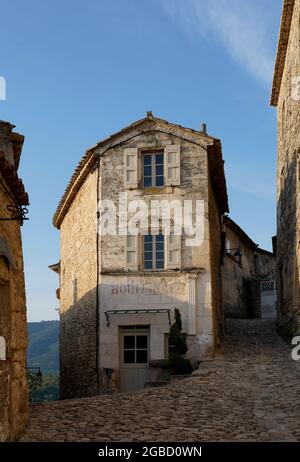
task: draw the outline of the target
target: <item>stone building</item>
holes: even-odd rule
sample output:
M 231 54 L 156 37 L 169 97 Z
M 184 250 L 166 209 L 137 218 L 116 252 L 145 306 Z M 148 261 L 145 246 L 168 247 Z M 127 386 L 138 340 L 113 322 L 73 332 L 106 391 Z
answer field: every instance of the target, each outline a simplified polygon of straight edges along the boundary
M 27 342 L 27 329 L 22 247 L 20 227 L 25 212 L 23 208 L 28 205 L 28 197 L 21 180 L 18 176 L 18 170 L 24 137 L 13 131 L 14 126 L 9 123 L 0 121 L 0 441 L 17 440 L 26 422 L 27 412 L 26 352 Z
M 224 265 L 222 267 L 222 280 L 223 300 L 225 317 L 232 318 L 252 318 L 261 317 L 263 312 L 274 310 L 276 301 L 276 288 L 275 284 L 276 276 L 276 263 L 274 254 L 259 248 L 240 226 L 228 217 L 224 217 L 225 249 Z
M 200 132 L 185 128 L 154 117 L 149 112 L 146 117 L 97 144 L 86 152 L 73 175 L 54 216 L 54 225 L 61 231 L 61 263 L 52 267 L 60 276 L 60 365 L 62 398 L 85 396 L 117 390 L 126 391 L 141 388 L 150 380 L 155 380 L 157 364 L 168 357 L 168 334 L 175 307 L 180 310 L 189 347 L 188 356 L 196 366 L 201 357 L 211 354 L 221 343 L 224 330 L 221 290 L 220 263 L 222 248 L 222 215 L 228 211 L 227 193 L 220 141 L 206 134 L 205 125 Z M 160 229 L 160 220 L 156 232 L 145 228 L 136 236 L 97 234 L 96 219 L 98 201 L 110 200 L 118 208 L 120 200 L 119 193 L 126 193 L 129 212 L 133 201 L 143 200 L 147 205 L 153 200 L 164 200 L 169 204 L 176 199 L 181 204 L 186 200 L 203 204 L 203 239 L 198 245 L 188 245 L 186 235 L 176 236 L 173 231 L 167 236 Z M 196 215 L 194 207 L 191 217 L 194 223 Z M 122 212 L 117 212 L 119 220 Z
M 283 8 L 272 93 L 271 105 L 278 107 L 278 150 L 277 173 L 277 259 L 278 281 L 278 326 L 281 333 L 289 338 L 300 331 L 300 290 L 299 286 L 300 276 L 300 202 L 299 197 L 300 183 L 300 0 L 284 0 Z

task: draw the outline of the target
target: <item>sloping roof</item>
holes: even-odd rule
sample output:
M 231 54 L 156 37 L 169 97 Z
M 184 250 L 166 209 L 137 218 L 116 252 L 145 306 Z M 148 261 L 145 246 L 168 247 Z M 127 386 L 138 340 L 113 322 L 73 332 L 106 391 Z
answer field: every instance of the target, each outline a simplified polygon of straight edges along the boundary
M 240 237 L 240 239 L 250 247 L 254 249 L 258 249 L 258 244 L 255 243 L 246 233 L 239 225 L 228 216 L 224 217 L 224 224 L 229 227 L 230 227 L 233 232 Z
M 273 253 L 268 251 L 261 248 L 259 248 L 259 245 L 255 243 L 241 227 L 233 220 L 228 216 L 224 217 L 224 225 L 230 227 L 233 232 L 240 237 L 241 240 L 256 252 L 269 255 L 270 256 L 274 256 L 274 254 Z
M 29 198 L 22 181 L 19 177 L 17 172 L 14 166 L 10 164 L 7 160 L 4 152 L 0 150 L 0 170 L 1 174 L 5 180 L 6 184 L 9 186 L 10 190 L 18 204 L 26 206 L 29 205 Z
M 170 128 L 180 129 L 187 134 L 196 135 L 199 139 L 203 141 L 203 148 L 210 144 L 210 162 L 215 170 L 216 183 L 220 189 L 218 197 L 220 206 L 225 214 L 228 210 L 228 200 L 225 176 L 224 171 L 224 163 L 222 157 L 222 152 L 220 140 L 195 130 L 171 123 L 165 120 L 153 116 L 152 113 L 148 113 L 146 117 L 135 122 L 94 145 L 88 149 L 80 161 L 72 176 L 66 189 L 60 201 L 53 218 L 53 225 L 59 229 L 63 219 L 81 186 L 99 158 L 99 154 L 95 151 L 101 148 L 105 152 L 112 148 L 117 144 L 119 138 L 128 134 L 136 129 L 142 129 L 143 125 L 149 123 L 153 123 L 151 130 L 155 130 L 155 122 L 162 124 Z M 213 159 L 213 153 L 215 153 L 215 158 Z
M 292 20 L 295 3 L 295 0 L 284 0 L 281 21 L 280 30 L 275 67 L 271 99 L 271 106 L 277 106 L 285 64 L 285 62 Z

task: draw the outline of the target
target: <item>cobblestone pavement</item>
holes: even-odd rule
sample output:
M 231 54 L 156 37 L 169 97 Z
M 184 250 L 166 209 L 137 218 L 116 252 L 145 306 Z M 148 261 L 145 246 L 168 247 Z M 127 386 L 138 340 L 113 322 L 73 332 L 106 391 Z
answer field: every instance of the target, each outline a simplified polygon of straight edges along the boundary
M 135 393 L 106 396 L 32 405 L 29 426 L 22 441 L 131 441 L 153 442 L 158 441 L 170 442 L 221 441 L 300 441 L 300 364 L 292 360 L 290 349 L 275 332 L 275 322 L 271 316 L 262 320 L 240 321 L 242 320 L 227 321 L 228 334 L 226 340 L 223 354 L 212 361 L 205 361 L 192 377 L 173 381 L 165 387 L 149 389 Z

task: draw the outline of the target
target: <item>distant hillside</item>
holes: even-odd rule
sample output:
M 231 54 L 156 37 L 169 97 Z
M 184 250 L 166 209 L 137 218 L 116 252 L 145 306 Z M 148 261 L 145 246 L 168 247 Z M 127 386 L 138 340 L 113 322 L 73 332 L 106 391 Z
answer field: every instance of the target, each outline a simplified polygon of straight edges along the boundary
M 43 373 L 53 373 L 58 374 L 59 370 L 59 321 L 43 321 L 41 322 L 34 322 L 28 323 L 29 341 L 29 345 L 27 355 L 28 367 L 40 366 Z

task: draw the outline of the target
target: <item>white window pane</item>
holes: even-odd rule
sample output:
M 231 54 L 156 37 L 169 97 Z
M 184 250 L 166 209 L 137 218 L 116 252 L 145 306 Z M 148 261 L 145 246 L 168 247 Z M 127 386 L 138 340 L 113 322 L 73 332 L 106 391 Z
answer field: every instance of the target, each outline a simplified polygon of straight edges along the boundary
M 128 155 L 127 158 L 127 167 L 130 168 L 134 168 L 135 164 L 135 156 L 131 155 Z
M 171 164 L 175 164 L 177 161 L 177 153 L 175 152 L 169 152 L 168 155 L 168 163 Z
M 179 251 L 177 250 L 171 250 L 170 253 L 170 262 L 173 263 L 177 262 L 178 260 L 178 255 Z
M 177 175 L 177 168 L 173 167 L 172 168 L 168 168 L 168 178 L 175 179 L 176 179 Z
M 134 173 L 136 172 L 129 170 L 127 172 L 127 182 L 129 183 L 134 181 Z
M 133 264 L 135 262 L 135 258 L 136 252 L 134 251 L 128 251 L 127 254 L 127 263 L 129 264 Z
M 127 236 L 127 247 L 130 248 L 134 248 L 135 246 L 135 236 Z

